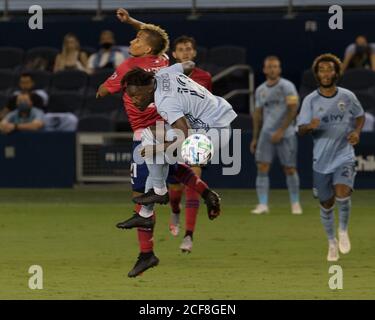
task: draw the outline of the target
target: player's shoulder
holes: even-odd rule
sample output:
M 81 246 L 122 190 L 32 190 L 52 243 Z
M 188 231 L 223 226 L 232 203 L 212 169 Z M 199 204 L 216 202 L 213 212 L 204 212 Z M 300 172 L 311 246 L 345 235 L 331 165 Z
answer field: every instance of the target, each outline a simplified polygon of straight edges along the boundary
M 348 89 L 341 87 L 337 87 L 338 93 L 339 94 L 341 95 L 339 96 L 345 96 L 351 99 L 356 98 L 356 97 L 355 93 Z
M 316 98 L 320 96 L 318 91 L 317 89 L 313 91 L 306 96 L 305 97 L 303 100 L 303 104 L 310 103 Z
M 197 74 L 198 75 L 200 76 L 198 77 L 205 78 L 212 78 L 212 75 L 207 71 L 198 67 L 195 67 L 193 70 L 193 72 Z
M 260 93 L 262 91 L 267 89 L 268 87 L 266 81 L 265 81 L 259 85 L 256 89 L 256 93 Z
M 280 78 L 279 85 L 283 87 L 286 87 L 290 88 L 291 87 L 295 88 L 295 86 L 293 82 L 285 78 Z

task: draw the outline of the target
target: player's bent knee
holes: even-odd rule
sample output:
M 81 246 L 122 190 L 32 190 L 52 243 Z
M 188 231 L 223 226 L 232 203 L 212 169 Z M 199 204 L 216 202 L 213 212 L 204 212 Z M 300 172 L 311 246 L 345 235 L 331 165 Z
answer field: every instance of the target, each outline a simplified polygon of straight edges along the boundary
M 292 167 L 284 167 L 284 173 L 287 175 L 294 175 L 296 172 L 296 168 Z
M 270 165 L 267 163 L 258 163 L 257 166 L 259 172 L 264 173 L 268 173 L 269 171 Z
M 331 199 L 321 202 L 320 201 L 320 205 L 325 209 L 329 209 L 332 208 L 335 202 L 335 197 L 332 197 Z
M 344 185 L 336 185 L 335 188 L 335 194 L 336 198 L 340 198 L 342 199 L 350 197 L 352 193 L 352 189 L 348 186 Z

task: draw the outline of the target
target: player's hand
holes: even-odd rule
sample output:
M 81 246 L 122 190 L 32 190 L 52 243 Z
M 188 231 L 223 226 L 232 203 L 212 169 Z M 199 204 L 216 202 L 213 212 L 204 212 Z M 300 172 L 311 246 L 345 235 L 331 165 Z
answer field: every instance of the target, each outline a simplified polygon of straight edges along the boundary
M 272 134 L 271 138 L 271 142 L 274 144 L 276 144 L 280 142 L 284 135 L 284 131 L 285 130 L 279 129 L 274 133 Z
M 313 118 L 311 122 L 310 123 L 310 129 L 314 130 L 315 129 L 320 125 L 320 119 L 318 118 Z
M 255 153 L 257 144 L 257 139 L 252 139 L 251 143 L 250 144 L 250 151 L 253 155 Z
M 116 13 L 117 18 L 123 23 L 127 23 L 129 21 L 130 17 L 130 16 L 127 10 L 123 9 L 124 8 L 119 8 Z
M 348 140 L 350 144 L 354 146 L 355 145 L 359 143 L 360 139 L 358 132 L 354 131 L 350 133 L 347 137 Z

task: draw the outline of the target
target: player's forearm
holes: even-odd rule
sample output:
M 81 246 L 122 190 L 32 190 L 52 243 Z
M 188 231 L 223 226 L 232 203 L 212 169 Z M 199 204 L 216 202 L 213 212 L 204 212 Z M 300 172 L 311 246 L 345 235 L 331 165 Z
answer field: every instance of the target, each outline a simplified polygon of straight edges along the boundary
M 133 27 L 137 31 L 141 29 L 142 25 L 146 24 L 145 23 L 135 19 L 131 17 L 129 17 L 128 21 L 126 23 Z
M 355 119 L 355 129 L 354 131 L 358 133 L 359 136 L 361 132 L 365 123 L 365 116 L 360 116 Z
M 253 139 L 257 139 L 258 138 L 261 126 L 262 116 L 260 110 L 261 109 L 256 109 L 253 113 Z
M 288 111 L 284 119 L 283 120 L 281 127 L 278 129 L 282 129 L 280 130 L 285 131 L 290 125 L 294 120 L 297 114 L 297 110 L 298 106 L 296 105 L 292 105 L 294 106 L 288 106 Z
M 310 124 L 305 124 L 307 125 L 302 125 L 298 127 L 298 134 L 301 136 L 305 135 L 312 132 L 313 129 Z
M 106 96 L 110 94 L 109 90 L 102 84 L 98 89 L 96 96 L 96 98 L 102 97 Z

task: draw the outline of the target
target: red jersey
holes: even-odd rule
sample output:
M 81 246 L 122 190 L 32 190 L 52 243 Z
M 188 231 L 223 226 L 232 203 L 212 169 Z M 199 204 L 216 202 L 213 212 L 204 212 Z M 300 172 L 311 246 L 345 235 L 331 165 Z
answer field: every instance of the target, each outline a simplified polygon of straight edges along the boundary
M 117 67 L 115 72 L 104 82 L 104 85 L 111 94 L 116 93 L 121 91 L 121 80 L 127 72 L 136 67 L 140 67 L 147 71 L 157 72 L 159 69 L 169 66 L 169 61 L 167 56 L 147 56 L 145 57 L 131 57 L 125 60 L 122 64 Z M 134 106 L 129 96 L 128 96 L 124 90 L 123 98 L 124 108 L 127 114 L 130 125 L 133 131 L 140 133 L 143 129 L 155 124 L 157 120 L 164 121 L 162 117 L 158 114 L 154 104 L 151 104 L 145 111 L 141 111 Z
M 210 73 L 203 70 L 199 68 L 195 67 L 189 77 L 196 82 L 204 87 L 211 92 L 212 92 L 212 78 Z

